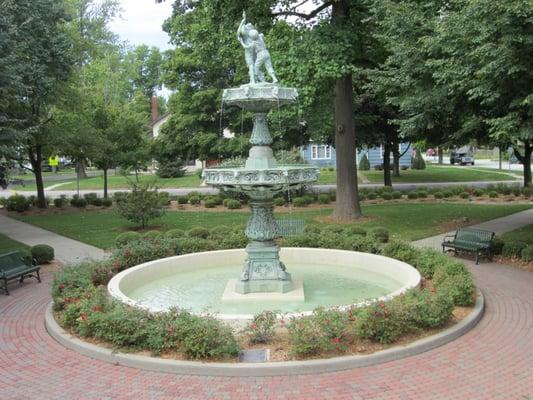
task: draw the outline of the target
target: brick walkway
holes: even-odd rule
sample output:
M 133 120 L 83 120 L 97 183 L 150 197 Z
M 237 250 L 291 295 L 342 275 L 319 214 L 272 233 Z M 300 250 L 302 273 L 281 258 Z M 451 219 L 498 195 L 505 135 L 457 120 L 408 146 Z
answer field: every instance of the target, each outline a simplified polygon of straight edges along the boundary
M 328 374 L 264 378 L 229 378 L 182 376 L 150 372 L 112 365 L 85 357 L 64 348 L 48 336 L 43 323 L 43 314 L 50 300 L 49 287 L 52 278 L 50 273 L 44 273 L 44 282 L 40 285 L 30 280 L 21 287 L 13 288 L 11 296 L 0 295 L 0 399 L 9 399 L 99 399 L 333 399 L 505 399 L 528 400 L 533 398 L 533 274 L 503 266 L 485 263 L 478 266 L 471 266 L 486 297 L 487 305 L 486 314 L 476 328 L 454 342 L 414 357 L 375 366 Z

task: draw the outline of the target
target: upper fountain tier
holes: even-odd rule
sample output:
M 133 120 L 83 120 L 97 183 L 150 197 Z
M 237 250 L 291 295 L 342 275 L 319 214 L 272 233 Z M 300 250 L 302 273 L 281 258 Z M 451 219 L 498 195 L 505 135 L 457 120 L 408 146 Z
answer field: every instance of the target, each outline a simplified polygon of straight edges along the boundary
M 284 87 L 274 83 L 261 82 L 263 83 L 246 84 L 239 87 L 226 89 L 223 92 L 223 103 L 230 105 L 236 105 L 246 110 L 258 113 L 265 113 L 272 109 L 276 108 L 282 105 L 296 102 L 298 98 L 298 91 L 294 88 Z

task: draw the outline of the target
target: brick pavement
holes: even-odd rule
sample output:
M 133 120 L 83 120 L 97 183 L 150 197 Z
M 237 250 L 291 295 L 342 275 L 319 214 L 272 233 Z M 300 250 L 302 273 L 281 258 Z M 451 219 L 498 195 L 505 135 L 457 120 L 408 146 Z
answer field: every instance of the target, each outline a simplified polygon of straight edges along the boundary
M 486 263 L 475 266 L 470 263 L 478 284 L 485 294 L 487 306 L 485 316 L 475 328 L 454 342 L 414 357 L 378 365 L 334 373 L 280 377 L 238 378 L 185 376 L 151 372 L 113 365 L 85 357 L 64 348 L 49 337 L 44 327 L 43 318 L 45 309 L 50 300 L 49 289 L 52 276 L 45 272 L 42 285 L 29 280 L 20 287 L 14 284 L 11 296 L 0 295 L 0 398 L 5 400 L 48 399 L 299 399 L 500 399 L 526 400 L 533 399 L 533 274 L 500 265 Z

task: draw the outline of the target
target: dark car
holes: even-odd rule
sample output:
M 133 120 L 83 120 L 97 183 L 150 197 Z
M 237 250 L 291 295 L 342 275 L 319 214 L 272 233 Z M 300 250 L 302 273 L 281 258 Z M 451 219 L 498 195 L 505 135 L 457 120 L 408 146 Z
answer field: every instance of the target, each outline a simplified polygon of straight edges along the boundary
M 475 163 L 473 154 L 468 152 L 458 152 L 452 151 L 450 154 L 450 162 L 452 165 L 456 164 L 465 165 L 469 164 L 474 165 Z

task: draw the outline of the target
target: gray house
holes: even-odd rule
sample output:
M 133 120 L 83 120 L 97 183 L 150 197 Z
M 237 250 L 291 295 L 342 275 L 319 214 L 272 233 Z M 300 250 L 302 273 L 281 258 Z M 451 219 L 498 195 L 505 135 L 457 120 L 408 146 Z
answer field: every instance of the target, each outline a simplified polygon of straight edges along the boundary
M 300 151 L 302 158 L 311 164 L 321 167 L 336 166 L 336 155 L 335 148 L 329 145 L 314 143 L 311 142 L 307 145 L 301 147 Z M 366 154 L 372 169 L 375 165 L 383 165 L 383 146 L 378 147 L 364 148 L 357 149 L 357 163 L 359 166 L 359 163 L 364 154 Z M 400 154 L 405 153 L 400 159 L 400 166 L 406 166 L 410 167 L 411 163 L 411 151 L 404 151 L 408 149 L 409 143 L 405 143 L 400 143 L 399 148 Z M 393 157 L 391 152 L 390 158 L 392 164 Z

